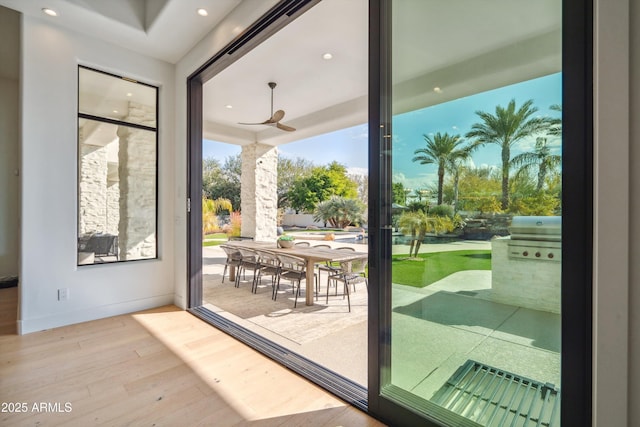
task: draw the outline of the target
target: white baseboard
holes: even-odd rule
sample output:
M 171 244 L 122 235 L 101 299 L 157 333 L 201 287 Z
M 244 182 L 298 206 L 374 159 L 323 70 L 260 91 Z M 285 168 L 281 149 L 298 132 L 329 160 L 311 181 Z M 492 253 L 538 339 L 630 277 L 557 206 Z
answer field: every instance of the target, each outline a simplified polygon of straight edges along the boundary
M 17 321 L 17 333 L 21 335 L 54 328 L 94 320 L 160 307 L 166 305 L 174 304 L 175 294 L 168 294 L 159 296 L 109 305 L 89 308 L 57 314 L 52 316 L 28 319 L 21 319 Z

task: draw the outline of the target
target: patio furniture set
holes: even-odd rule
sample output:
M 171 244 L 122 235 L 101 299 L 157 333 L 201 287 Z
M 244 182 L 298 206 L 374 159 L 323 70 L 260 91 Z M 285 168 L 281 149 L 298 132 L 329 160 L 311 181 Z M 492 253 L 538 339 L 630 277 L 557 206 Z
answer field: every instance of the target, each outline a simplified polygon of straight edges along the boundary
M 347 298 L 350 313 L 351 309 L 350 298 L 350 286 L 355 292 L 355 284 L 364 282 L 368 289 L 368 281 L 366 275 L 366 268 L 368 261 L 368 253 L 358 252 L 349 247 L 332 249 L 329 245 L 312 246 L 307 242 L 299 242 L 289 248 L 277 248 L 275 244 L 270 242 L 245 241 L 231 241 L 221 247 L 226 253 L 226 258 L 222 281 L 228 273 L 229 280 L 233 280 L 235 287 L 240 287 L 240 276 L 246 277 L 247 272 L 252 273 L 251 292 L 256 293 L 259 285 L 264 277 L 270 277 L 272 290 L 271 298 L 276 301 L 282 279 L 291 282 L 294 299 L 294 308 L 296 307 L 302 281 L 306 283 L 305 292 L 306 306 L 314 305 L 314 292 L 316 300 L 320 293 L 321 274 L 326 272 L 327 280 L 325 303 L 329 302 L 329 288 L 334 284 L 336 297 L 338 293 L 338 283 L 342 283 L 344 290 L 342 296 Z M 309 286 L 312 282 L 315 286 Z

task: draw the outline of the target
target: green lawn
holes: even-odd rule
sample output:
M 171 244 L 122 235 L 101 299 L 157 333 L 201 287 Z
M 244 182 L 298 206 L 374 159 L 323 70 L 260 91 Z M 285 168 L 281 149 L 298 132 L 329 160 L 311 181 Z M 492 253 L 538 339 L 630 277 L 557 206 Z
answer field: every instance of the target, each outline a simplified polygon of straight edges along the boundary
M 225 233 L 212 233 L 214 234 L 209 234 L 205 235 L 205 237 L 203 241 L 203 247 L 210 246 L 215 246 L 223 244 L 227 242 L 228 240 L 228 235 Z
M 463 250 L 461 251 L 450 251 L 420 254 L 418 258 L 408 258 L 408 255 L 394 255 L 392 259 L 392 279 L 393 283 L 401 284 L 420 288 L 425 287 L 455 272 L 467 270 L 491 270 L 491 252 L 488 250 Z
M 227 239 L 228 237 L 229 236 L 225 233 L 212 233 L 214 234 L 209 234 L 205 235 L 205 240 L 214 239 Z
M 221 245 L 228 242 L 226 241 L 228 240 L 213 240 L 209 241 L 204 241 L 202 246 L 205 247 L 212 246 L 216 246 Z

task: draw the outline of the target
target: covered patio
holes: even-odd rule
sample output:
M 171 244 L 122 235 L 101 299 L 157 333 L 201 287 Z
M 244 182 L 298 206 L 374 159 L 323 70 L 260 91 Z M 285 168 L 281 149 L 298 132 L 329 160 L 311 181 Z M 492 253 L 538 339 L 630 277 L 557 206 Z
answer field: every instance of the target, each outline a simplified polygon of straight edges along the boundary
M 393 284 L 392 321 L 394 332 L 392 354 L 396 361 L 392 373 L 393 383 L 422 397 L 430 399 L 437 395 L 463 365 L 469 360 L 500 368 L 518 377 L 560 387 L 560 315 L 491 301 L 491 271 L 460 271 L 422 289 L 397 284 Z M 225 253 L 218 247 L 204 247 L 204 301 L 207 308 L 288 349 L 314 361 L 363 386 L 367 386 L 367 292 L 363 285 L 351 294 L 351 313 L 341 296 L 335 297 L 331 288 L 329 302 L 325 303 L 326 281 L 321 287 L 321 296 L 311 307 L 300 304 L 294 309 L 292 293 L 273 301 L 270 297 L 271 283 L 265 279 L 255 295 L 250 292 L 252 278 L 248 275 L 237 289 L 227 278 L 221 283 Z M 489 242 L 465 241 L 439 245 L 423 245 L 421 251 L 439 251 L 488 248 Z M 403 245 L 395 245 L 393 251 L 399 253 L 409 252 Z M 367 246 L 355 244 L 359 251 Z M 332 242 L 333 247 L 345 244 Z

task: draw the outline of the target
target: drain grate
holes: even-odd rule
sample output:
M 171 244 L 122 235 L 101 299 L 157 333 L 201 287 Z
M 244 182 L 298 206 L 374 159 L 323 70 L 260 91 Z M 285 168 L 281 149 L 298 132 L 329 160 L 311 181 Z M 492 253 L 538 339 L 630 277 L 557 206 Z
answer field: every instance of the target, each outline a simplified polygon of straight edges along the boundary
M 504 426 L 517 427 L 551 427 L 560 425 L 560 390 L 552 384 L 545 384 L 504 371 L 469 359 L 434 395 L 433 401 L 443 407 L 487 427 L 500 427 Z

